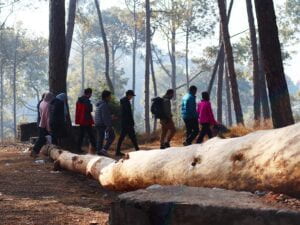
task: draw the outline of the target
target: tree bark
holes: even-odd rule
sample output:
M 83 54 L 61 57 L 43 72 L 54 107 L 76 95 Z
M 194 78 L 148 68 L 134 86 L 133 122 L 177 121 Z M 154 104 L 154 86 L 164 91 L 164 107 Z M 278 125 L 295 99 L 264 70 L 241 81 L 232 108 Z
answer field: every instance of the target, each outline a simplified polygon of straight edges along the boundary
M 134 37 L 133 42 L 132 65 L 132 89 L 135 93 L 136 87 L 136 57 L 137 39 L 137 23 L 136 6 L 136 0 L 134 0 L 133 10 L 134 26 Z M 135 108 L 135 100 L 133 97 L 132 102 L 132 108 L 134 114 Z
M 269 97 L 271 105 L 272 113 L 273 127 L 278 128 L 290 125 L 294 123 L 293 113 L 292 112 L 288 88 L 287 83 L 285 77 L 282 59 L 281 50 L 278 34 L 278 30 L 276 22 L 276 17 L 273 2 L 272 0 L 267 0 L 261 1 L 259 0 L 255 0 L 256 13 L 257 17 L 258 26 L 260 42 L 264 64 L 265 73 L 269 91 Z
M 83 44 L 81 47 L 81 83 L 82 81 L 81 88 L 81 93 L 84 93 L 85 85 L 85 47 Z
M 0 71 L 0 96 L 1 94 L 0 101 L 0 121 L 1 125 L 0 126 L 1 138 L 1 142 L 5 141 L 4 140 L 4 126 L 3 122 L 4 122 L 3 116 L 4 112 L 3 113 L 4 107 L 3 108 L 4 104 L 4 89 L 3 85 L 4 81 L 4 75 L 3 68 L 4 64 L 1 58 Z
M 260 46 L 259 45 L 258 51 L 259 49 L 259 76 L 260 82 L 259 80 L 260 88 L 260 92 L 262 111 L 263 117 L 265 121 L 270 119 L 271 117 L 270 112 L 270 108 L 269 103 L 267 90 L 266 83 L 266 76 L 265 76 L 263 60 Z
M 151 68 L 151 72 L 153 87 L 154 97 L 157 97 L 158 95 L 157 85 L 155 73 L 154 67 L 153 56 L 152 50 L 153 46 L 151 46 L 150 56 Z M 154 118 L 153 127 L 153 132 L 155 132 L 157 128 L 157 119 Z
M 49 42 L 49 87 L 51 92 L 56 95 L 60 93 L 67 93 L 66 70 L 66 50 L 65 27 L 65 0 L 50 0 L 50 5 Z
M 231 92 L 230 88 L 229 75 L 226 63 L 225 64 L 225 74 L 226 90 L 227 107 L 227 113 L 228 125 L 231 126 L 232 126 L 233 122 L 232 117 L 232 113 L 231 96 Z
M 254 19 L 252 3 L 252 0 L 246 0 L 248 19 L 250 35 L 251 45 L 252 56 L 253 66 L 253 79 L 254 99 L 254 120 L 256 125 L 260 124 L 261 117 L 260 88 L 259 72 L 258 55 L 257 41 L 255 24 Z
M 76 12 L 77 0 L 70 0 L 69 3 L 68 17 L 67 24 L 66 41 L 66 55 L 67 67 L 68 69 L 69 59 L 72 43 L 73 35 L 75 23 Z
M 114 87 L 112 83 L 111 79 L 109 75 L 110 66 L 109 59 L 109 49 L 108 44 L 104 27 L 103 22 L 102 15 L 99 4 L 98 0 L 94 0 L 98 16 L 99 23 L 101 32 L 102 40 L 104 45 L 105 55 L 105 74 L 106 82 L 110 91 L 113 93 L 114 93 Z
M 150 135 L 151 130 L 150 125 L 150 67 L 151 47 L 151 27 L 150 21 L 151 13 L 150 4 L 150 0 L 146 0 L 145 4 L 146 18 L 146 42 L 145 71 L 145 131 L 147 135 Z
M 189 71 L 189 29 L 187 25 L 186 30 L 186 39 L 185 54 L 186 52 L 185 56 L 186 72 L 186 83 L 187 89 L 188 91 L 190 86 Z
M 219 65 L 218 77 L 217 94 L 217 118 L 218 122 L 222 123 L 222 109 L 223 103 L 222 105 L 223 93 L 223 86 L 224 68 L 225 55 L 224 50 L 221 54 Z
M 232 94 L 236 118 L 238 124 L 244 124 L 243 115 L 240 100 L 238 87 L 237 78 L 235 70 L 234 61 L 231 42 L 228 27 L 228 21 L 226 13 L 226 8 L 225 4 L 223 0 L 218 0 L 218 4 L 219 8 L 222 27 L 222 35 L 225 51 L 227 62 L 228 69 L 230 77 L 231 87 Z
M 113 47 L 111 47 L 112 59 L 111 71 L 112 77 L 112 84 L 114 88 L 116 87 L 116 83 L 115 68 L 115 51 Z

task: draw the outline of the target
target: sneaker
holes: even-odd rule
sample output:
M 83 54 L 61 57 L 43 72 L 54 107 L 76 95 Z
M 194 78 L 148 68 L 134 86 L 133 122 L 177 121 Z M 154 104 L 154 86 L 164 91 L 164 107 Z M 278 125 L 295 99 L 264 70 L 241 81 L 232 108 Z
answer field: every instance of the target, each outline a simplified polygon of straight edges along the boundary
M 98 150 L 97 155 L 102 156 L 110 157 L 109 156 L 109 155 L 106 150 L 105 151 L 104 149 L 99 151 Z
M 169 142 L 168 142 L 164 144 L 165 148 L 170 148 L 171 147 Z
M 167 147 L 163 144 L 161 144 L 160 149 L 165 149 Z
M 116 152 L 115 156 L 122 157 L 126 156 L 125 155 L 124 153 L 120 152 Z

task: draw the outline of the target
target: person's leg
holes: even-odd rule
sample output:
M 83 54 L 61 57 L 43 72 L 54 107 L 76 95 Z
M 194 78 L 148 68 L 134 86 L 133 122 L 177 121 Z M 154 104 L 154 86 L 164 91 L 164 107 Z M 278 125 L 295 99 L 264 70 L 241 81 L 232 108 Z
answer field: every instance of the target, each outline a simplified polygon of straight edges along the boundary
M 93 127 L 91 126 L 87 126 L 86 129 L 86 131 L 88 135 L 90 143 L 93 148 L 96 148 L 96 142 L 95 137 L 93 131 Z
M 197 138 L 197 143 L 200 143 L 198 144 L 202 143 L 204 138 L 207 133 L 207 129 L 208 129 L 210 125 L 208 123 L 204 123 L 200 125 L 202 126 L 198 139 Z
M 134 147 L 136 151 L 140 149 L 139 148 L 137 140 L 135 131 L 134 127 L 129 127 L 128 129 L 128 133 L 129 137 L 131 140 Z
M 160 140 L 161 148 L 164 148 L 166 137 L 168 130 L 166 125 L 166 121 L 162 120 L 160 121 L 161 125 L 161 136 Z
M 127 129 L 124 127 L 122 127 L 120 135 L 117 146 L 116 153 L 117 154 L 121 153 L 121 146 L 127 134 Z
M 194 120 L 193 118 L 190 122 L 191 129 L 192 131 L 188 140 L 190 144 L 192 144 L 194 140 L 197 136 L 199 133 L 199 127 L 198 120 L 196 117 Z
M 103 147 L 103 145 L 105 134 L 105 129 L 107 128 L 103 127 L 96 127 L 97 131 L 97 141 L 96 150 L 98 154 L 102 149 Z
M 39 128 L 39 135 L 38 139 L 35 144 L 33 148 L 33 150 L 35 154 L 39 154 L 39 153 L 41 149 L 47 142 L 47 141 L 45 136 L 49 134 L 48 133 L 45 129 L 41 128 Z
M 212 137 L 213 137 L 211 128 L 210 124 L 208 124 L 207 131 L 208 132 L 206 132 L 210 140 Z
M 82 152 L 82 144 L 84 139 L 86 128 L 85 126 L 80 126 L 79 129 L 79 134 L 77 146 L 77 152 Z
M 173 120 L 170 120 L 168 123 L 167 127 L 168 127 L 169 132 L 166 144 L 167 144 L 168 147 L 170 147 L 170 143 L 174 136 L 175 136 L 176 132 L 176 130 L 175 125 Z
M 112 143 L 114 142 L 115 138 L 115 134 L 113 129 L 110 130 L 105 132 L 107 132 L 106 136 L 107 135 L 106 143 L 105 144 L 103 148 L 104 151 L 105 149 L 106 153 L 109 149 Z
M 184 143 L 185 147 L 186 146 L 191 144 L 191 135 L 193 130 L 192 127 L 193 129 L 192 120 L 190 119 L 186 119 L 185 121 L 184 119 L 186 130 L 186 139 Z

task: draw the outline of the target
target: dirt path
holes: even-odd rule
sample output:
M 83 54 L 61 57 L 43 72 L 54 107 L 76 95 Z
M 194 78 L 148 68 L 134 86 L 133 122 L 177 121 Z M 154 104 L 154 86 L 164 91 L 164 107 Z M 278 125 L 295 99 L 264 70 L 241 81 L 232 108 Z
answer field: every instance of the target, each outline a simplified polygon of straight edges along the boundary
M 0 224 L 11 225 L 19 225 L 32 224 L 36 225 L 83 224 L 97 224 L 102 225 L 107 224 L 110 203 L 117 197 L 118 193 L 113 193 L 101 188 L 97 182 L 80 175 L 65 171 L 57 172 L 52 171 L 53 164 L 49 162 L 39 164 L 34 161 L 26 154 L 22 152 L 27 146 L 17 145 L 13 146 L 0 147 Z

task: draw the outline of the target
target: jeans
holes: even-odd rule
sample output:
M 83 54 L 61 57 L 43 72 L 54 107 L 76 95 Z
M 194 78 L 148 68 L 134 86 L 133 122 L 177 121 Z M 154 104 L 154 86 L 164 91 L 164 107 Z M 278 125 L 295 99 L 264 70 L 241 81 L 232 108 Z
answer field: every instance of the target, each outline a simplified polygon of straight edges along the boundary
M 190 119 L 186 119 L 184 120 L 186 128 L 186 139 L 185 143 L 188 145 L 192 144 L 193 141 L 197 136 L 199 132 L 199 127 L 198 120 L 197 118 L 194 118 Z
M 162 120 L 162 119 L 160 120 L 161 126 L 161 131 L 162 129 L 161 136 L 161 140 L 160 138 L 161 145 L 166 144 L 164 143 L 169 143 L 175 135 L 176 131 L 176 129 L 174 123 L 172 119 Z
M 120 136 L 118 142 L 116 151 L 117 153 L 121 151 L 121 146 L 126 136 L 128 135 L 132 142 L 135 148 L 135 150 L 139 150 L 139 149 L 136 136 L 135 130 L 133 126 L 126 126 L 122 127 Z
M 81 150 L 81 148 L 84 138 L 85 134 L 87 133 L 87 134 L 89 138 L 90 144 L 91 142 L 92 147 L 96 148 L 96 141 L 93 133 L 93 129 L 92 126 L 80 126 L 80 131 L 78 143 L 78 149 Z
M 108 129 L 107 127 L 103 126 L 98 126 L 96 127 L 97 131 L 97 147 L 96 145 L 97 152 L 101 151 L 102 150 L 108 151 L 115 138 L 115 134 L 113 129 L 112 128 Z M 106 140 L 106 142 L 104 145 L 104 140 Z
M 33 148 L 33 151 L 38 154 L 43 146 L 47 143 L 47 141 L 46 136 L 49 135 L 48 131 L 44 128 L 40 128 L 39 126 L 39 135 L 38 139 L 35 144 Z
M 208 135 L 209 139 L 212 138 L 212 132 L 210 126 L 210 124 L 208 123 L 203 123 L 201 124 L 202 126 L 199 136 L 197 140 L 197 143 L 202 143 L 205 136 L 206 135 Z

